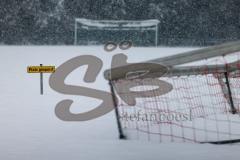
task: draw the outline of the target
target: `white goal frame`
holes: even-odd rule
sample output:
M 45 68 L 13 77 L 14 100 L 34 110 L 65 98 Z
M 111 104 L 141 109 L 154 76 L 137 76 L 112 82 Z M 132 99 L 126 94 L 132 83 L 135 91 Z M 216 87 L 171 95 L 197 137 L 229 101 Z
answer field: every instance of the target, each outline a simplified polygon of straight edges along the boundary
M 128 20 L 93 20 L 82 18 L 75 18 L 74 40 L 74 45 L 77 45 L 78 38 L 77 33 L 78 35 L 78 30 L 79 28 L 89 30 L 117 30 L 121 31 L 132 30 L 137 30 L 144 31 L 151 30 L 155 32 L 155 46 L 159 45 L 158 44 L 158 25 L 160 22 L 160 21 L 156 19 L 144 20 L 134 20 L 136 21 Z
M 233 128 L 240 128 L 240 120 L 238 115 L 240 111 L 240 93 L 236 92 L 236 88 L 240 87 L 240 41 L 235 41 L 183 53 L 155 59 L 141 63 L 129 64 L 112 68 L 105 71 L 104 74 L 105 79 L 109 80 L 110 89 L 112 94 L 119 135 L 119 139 L 144 139 L 163 142 L 166 141 L 161 137 L 164 137 L 172 142 L 184 142 L 207 143 L 217 144 L 240 143 L 240 135 L 238 130 Z M 147 116 L 162 114 L 175 114 L 182 113 L 190 115 L 190 116 L 200 114 L 188 122 L 170 120 L 164 121 L 158 119 L 142 121 L 137 118 L 133 123 L 127 119 L 133 115 L 138 118 L 140 112 Z M 155 79 L 171 83 L 173 89 L 166 94 L 160 95 L 161 93 L 150 87 L 148 87 L 151 82 L 155 86 Z M 188 63 L 211 59 L 216 57 L 225 59 L 222 61 L 213 61 L 209 64 L 198 64 L 190 65 Z M 130 79 L 127 78 L 128 73 L 137 73 Z M 230 61 L 226 61 L 230 56 L 236 54 Z M 130 88 L 139 87 L 136 91 L 131 91 Z M 151 90 L 155 98 L 148 96 Z M 163 65 L 158 68 L 153 64 Z M 168 67 L 167 72 L 162 66 Z M 140 93 L 141 91 L 146 91 L 146 94 Z M 161 91 L 164 91 L 164 84 Z M 191 112 L 184 112 L 189 109 Z M 210 110 L 215 111 L 210 114 Z M 145 65 L 148 63 L 152 65 Z M 228 137 L 225 136 L 227 132 Z M 199 111 L 197 108 L 201 108 Z

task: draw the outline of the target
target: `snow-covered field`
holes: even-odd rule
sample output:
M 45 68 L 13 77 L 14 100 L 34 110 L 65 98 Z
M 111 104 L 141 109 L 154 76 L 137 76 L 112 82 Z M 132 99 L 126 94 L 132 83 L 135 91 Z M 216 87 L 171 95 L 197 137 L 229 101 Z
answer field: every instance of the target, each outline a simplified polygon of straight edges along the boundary
M 219 146 L 207 144 L 167 143 L 131 141 L 119 140 L 114 112 L 108 114 L 94 120 L 83 122 L 65 122 L 60 120 L 55 116 L 54 109 L 57 103 L 64 99 L 74 99 L 71 111 L 76 113 L 86 111 L 97 106 L 99 102 L 91 98 L 60 94 L 51 89 L 48 84 L 49 74 L 44 74 L 44 95 L 40 95 L 39 86 L 39 74 L 28 74 L 26 68 L 30 65 L 55 65 L 56 67 L 68 60 L 79 55 L 93 55 L 98 57 L 103 60 L 104 65 L 100 73 L 97 78 L 96 82 L 87 84 L 83 82 L 83 76 L 87 67 L 82 67 L 76 70 L 66 79 L 66 83 L 77 85 L 82 85 L 101 90 L 109 91 L 108 83 L 103 77 L 103 70 L 110 68 L 111 58 L 115 53 L 125 53 L 128 57 L 129 62 L 138 62 L 195 49 L 193 48 L 132 48 L 126 51 L 116 50 L 112 52 L 105 52 L 102 47 L 67 47 L 57 46 L 53 47 L 37 46 L 27 46 L 22 47 L 18 46 L 0 46 L 0 66 L 1 72 L 0 87 L 1 91 L 0 96 L 0 124 L 1 128 L 0 133 L 0 160 L 63 160 L 67 159 L 71 160 L 116 159 L 122 160 L 147 159 L 216 159 L 220 160 L 231 159 L 239 159 L 239 145 L 225 145 Z

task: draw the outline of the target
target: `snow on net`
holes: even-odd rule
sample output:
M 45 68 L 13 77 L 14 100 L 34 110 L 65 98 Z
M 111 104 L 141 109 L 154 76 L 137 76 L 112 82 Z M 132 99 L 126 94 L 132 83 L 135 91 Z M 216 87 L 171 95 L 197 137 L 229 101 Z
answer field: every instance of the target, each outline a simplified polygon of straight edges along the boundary
M 196 75 L 168 77 L 160 77 L 159 79 L 169 83 L 174 87 L 171 91 L 164 95 L 144 98 L 136 98 L 136 104 L 133 106 L 128 105 L 121 97 L 132 97 L 127 94 L 132 94 L 131 92 L 125 93 L 116 91 L 117 94 L 119 117 L 124 133 L 128 139 L 143 139 L 151 141 L 168 142 L 214 142 L 240 139 L 240 117 L 239 113 L 240 107 L 240 71 L 240 62 L 234 63 L 230 63 L 240 59 L 240 54 L 238 53 L 232 56 L 210 59 L 205 61 L 206 68 L 202 70 L 201 74 Z M 207 66 L 210 64 L 223 64 L 227 67 L 232 67 L 229 65 L 234 65 L 238 68 L 235 72 L 224 73 L 216 68 L 216 70 L 209 72 Z M 139 85 L 131 89 L 131 91 L 140 92 L 152 90 L 156 91 L 154 86 L 144 85 L 144 81 L 140 79 L 134 81 Z M 124 81 L 130 81 L 128 80 L 118 80 L 113 82 L 115 85 L 120 84 Z M 226 75 L 229 82 L 230 91 L 226 86 Z M 233 106 L 236 112 L 237 113 L 233 114 Z M 148 78 L 148 82 L 155 79 Z M 232 99 L 233 104 L 230 103 Z

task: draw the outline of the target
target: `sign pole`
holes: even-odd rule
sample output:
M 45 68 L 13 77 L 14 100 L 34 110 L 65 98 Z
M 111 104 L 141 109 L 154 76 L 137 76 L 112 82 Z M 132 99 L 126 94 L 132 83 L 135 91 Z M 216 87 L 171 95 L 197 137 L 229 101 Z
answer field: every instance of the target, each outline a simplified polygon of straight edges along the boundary
M 43 95 L 43 74 L 44 73 L 40 72 L 40 94 Z M 40 64 L 40 68 L 41 67 L 44 65 Z
M 55 71 L 55 66 L 43 66 L 43 64 L 40 64 L 40 66 L 28 66 L 27 68 L 27 72 L 30 73 L 40 73 L 40 94 L 43 95 L 43 73 L 54 73 Z

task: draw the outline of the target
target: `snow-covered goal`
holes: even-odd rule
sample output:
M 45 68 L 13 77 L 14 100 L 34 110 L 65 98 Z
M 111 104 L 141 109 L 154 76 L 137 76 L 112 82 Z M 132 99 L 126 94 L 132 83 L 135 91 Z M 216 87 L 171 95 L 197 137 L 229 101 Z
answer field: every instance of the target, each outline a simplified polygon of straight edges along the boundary
M 115 104 L 115 110 L 117 119 L 120 138 L 135 139 L 144 139 L 152 141 L 167 142 L 186 142 L 209 143 L 220 144 L 227 143 L 240 142 L 240 70 L 240 42 L 233 42 L 176 55 L 148 61 L 148 63 L 156 64 L 160 64 L 167 67 L 168 71 L 164 74 L 165 71 L 157 70 L 152 69 L 150 65 L 140 66 L 132 64 L 125 66 L 115 68 L 105 71 L 105 78 L 109 80 Z M 157 85 L 156 81 L 168 83 L 173 87 L 166 91 L 166 88 Z M 133 78 L 128 78 L 128 73 L 134 74 Z
M 155 34 L 154 45 L 156 45 L 157 47 L 158 41 L 158 28 L 159 20 L 155 19 L 145 20 L 102 20 L 93 20 L 82 18 L 76 18 L 75 21 L 74 41 L 74 43 L 76 46 L 79 42 L 79 38 L 78 33 L 80 29 L 84 29 L 88 31 L 98 30 L 111 31 L 123 31 L 122 33 L 124 33 L 124 31 L 131 31 L 131 30 L 138 31 L 153 31 Z M 89 41 L 89 37 L 86 37 L 85 40 L 88 41 Z

